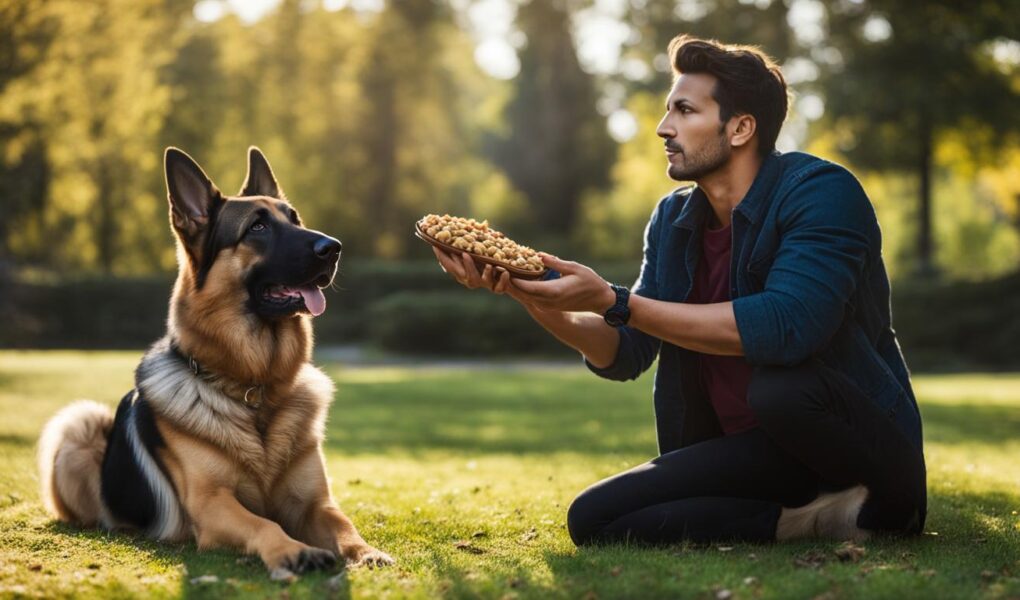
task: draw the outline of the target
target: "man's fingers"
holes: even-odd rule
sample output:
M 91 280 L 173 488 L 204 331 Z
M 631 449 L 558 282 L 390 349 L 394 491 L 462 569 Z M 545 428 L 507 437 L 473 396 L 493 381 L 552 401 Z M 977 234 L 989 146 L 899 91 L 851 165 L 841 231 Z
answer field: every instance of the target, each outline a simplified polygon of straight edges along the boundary
M 544 265 L 561 273 L 566 274 L 574 272 L 577 265 L 575 262 L 565 261 L 555 256 L 544 253 L 539 253 Z
M 482 284 L 481 277 L 473 260 L 469 254 L 463 251 L 460 256 L 462 267 L 465 273 L 465 277 L 468 287 L 475 288 L 480 287 Z
M 496 283 L 493 289 L 494 292 L 498 294 L 503 294 L 507 292 L 510 280 L 509 272 L 501 268 L 497 268 L 496 270 L 498 274 Z
M 512 298 L 520 303 L 527 305 L 536 305 L 536 298 L 533 297 L 522 291 L 516 286 L 518 282 L 517 280 L 512 280 L 508 285 L 505 293 Z
M 515 279 L 514 284 L 516 288 L 529 295 L 538 298 L 545 298 L 554 295 L 557 285 L 563 279 L 559 279 L 548 281 L 535 281 Z
M 463 281 L 465 277 L 465 274 L 462 267 L 454 257 L 436 247 L 432 248 L 442 269 L 459 281 Z

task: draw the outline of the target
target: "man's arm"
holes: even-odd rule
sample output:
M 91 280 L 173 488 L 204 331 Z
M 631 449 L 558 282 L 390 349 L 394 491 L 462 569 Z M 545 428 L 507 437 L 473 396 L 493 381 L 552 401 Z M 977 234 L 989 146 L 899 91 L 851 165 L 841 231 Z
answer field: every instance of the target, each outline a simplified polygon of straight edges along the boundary
M 661 345 L 661 340 L 632 327 L 614 328 L 606 324 L 601 315 L 615 300 L 615 296 L 604 281 L 588 269 L 608 294 L 605 306 L 595 314 L 590 314 L 584 309 L 563 310 L 544 308 L 519 291 L 515 284 L 521 280 L 511 280 L 506 270 L 487 266 L 480 273 L 468 254 L 457 256 L 432 248 L 441 267 L 459 283 L 470 289 L 485 288 L 496 293 L 510 296 L 522 305 L 533 319 L 561 342 L 581 353 L 592 371 L 601 377 L 616 380 L 625 380 L 637 378 L 653 364 Z M 656 274 L 659 229 L 665 204 L 671 195 L 659 201 L 645 229 L 642 267 L 632 294 L 652 298 L 658 295 Z
M 531 317 L 540 325 L 561 342 L 582 354 L 591 365 L 599 369 L 606 369 L 614 363 L 619 348 L 620 338 L 616 329 L 606 324 L 603 318 L 590 313 L 551 311 L 521 302 Z M 512 290 L 507 294 L 513 296 Z
M 623 380 L 635 378 L 651 365 L 658 350 L 660 341 L 631 328 L 616 329 L 607 325 L 601 316 L 581 311 L 565 311 L 541 307 L 515 286 L 506 270 L 487 265 L 480 274 L 467 252 L 455 257 L 434 247 L 435 254 L 443 269 L 461 284 L 470 289 L 484 288 L 496 293 L 510 296 L 524 307 L 535 321 L 563 343 L 581 353 L 594 372 L 606 378 Z M 613 296 L 612 303 L 616 295 L 602 282 Z
M 874 210 L 859 182 L 848 171 L 836 165 L 828 166 L 804 179 L 779 208 L 779 222 L 783 232 L 779 248 L 769 269 L 763 291 L 735 299 L 732 304 L 746 359 L 751 364 L 795 365 L 800 363 L 827 346 L 842 324 L 870 257 L 880 252 L 880 231 Z
M 642 331 L 675 345 L 706 354 L 734 356 L 743 356 L 743 348 L 731 302 L 707 304 L 690 304 L 659 301 L 632 295 L 629 305 L 631 310 L 630 325 Z
M 720 355 L 742 355 L 742 346 L 731 302 L 708 304 L 688 304 L 655 300 L 633 293 L 628 304 L 631 312 L 630 326 L 654 337 L 694 351 Z M 607 283 L 588 267 L 543 254 L 544 263 L 564 275 L 560 279 L 546 282 L 512 281 L 508 293 L 527 306 L 534 306 L 536 311 L 558 312 L 568 307 L 581 311 L 589 311 L 584 322 L 598 322 L 605 328 L 612 330 L 600 316 L 615 303 L 615 294 Z M 584 313 L 558 313 L 584 316 Z
M 784 234 L 762 292 L 745 296 L 730 302 L 700 305 L 659 301 L 631 295 L 631 327 L 684 348 L 717 355 L 744 355 L 750 364 L 799 364 L 826 345 L 838 329 L 879 232 L 873 209 L 859 184 L 847 171 L 835 168 L 805 181 L 784 206 L 780 217 Z M 613 302 L 608 284 L 589 268 L 543 255 L 546 264 L 568 275 L 549 282 L 513 281 L 523 300 L 547 309 L 589 311 L 600 315 Z
M 528 302 L 511 284 L 507 270 L 486 265 L 480 274 L 468 253 L 455 256 L 434 248 L 434 252 L 443 269 L 469 289 L 486 288 L 498 294 L 506 294 L 519 302 L 536 322 L 564 344 L 578 351 L 596 368 L 607 368 L 613 363 L 619 347 L 619 337 L 615 329 L 607 325 L 602 318 L 592 314 L 580 312 L 568 312 L 544 309 Z

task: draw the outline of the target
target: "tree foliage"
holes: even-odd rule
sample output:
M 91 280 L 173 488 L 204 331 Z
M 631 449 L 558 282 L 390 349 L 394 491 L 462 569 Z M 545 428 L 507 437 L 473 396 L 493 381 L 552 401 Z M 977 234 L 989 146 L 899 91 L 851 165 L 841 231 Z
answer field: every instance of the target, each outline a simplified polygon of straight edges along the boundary
M 857 165 L 878 170 L 911 172 L 917 179 L 917 247 L 919 272 L 929 274 L 935 271 L 932 194 L 937 144 L 955 132 L 966 132 L 973 152 L 992 152 L 1004 146 L 1020 129 L 1020 70 L 997 63 L 993 51 L 995 44 L 1008 41 L 1020 31 L 1020 11 L 1007 3 L 980 1 L 963 3 L 946 0 L 920 3 L 906 0 L 871 0 L 857 3 L 834 3 L 829 13 L 828 47 L 834 49 L 838 58 L 827 65 L 824 85 L 829 125 L 839 133 L 839 149 Z
M 246 147 L 255 143 L 267 153 L 288 195 L 311 226 L 341 237 L 351 258 L 404 259 L 428 254 L 410 235 L 412 222 L 425 212 L 448 212 L 488 219 L 525 243 L 577 258 L 636 258 L 643 224 L 656 200 L 671 188 L 654 130 L 671 76 L 665 46 L 678 32 L 761 46 L 791 73 L 807 65 L 808 77 L 792 77 L 795 92 L 823 99 L 825 116 L 809 129 L 796 101 L 784 139 L 848 162 L 868 183 L 886 228 L 892 263 L 931 259 L 933 246 L 947 273 L 1000 272 L 1020 259 L 1020 181 L 1016 173 L 1020 106 L 1020 13 L 1010 3 L 888 0 L 648 0 L 626 2 L 615 16 L 631 31 L 623 45 L 620 65 L 639 66 L 592 74 L 583 70 L 574 39 L 580 16 L 615 5 L 591 0 L 506 0 L 515 8 L 519 75 L 505 82 L 485 75 L 474 59 L 478 37 L 462 17 L 482 0 L 387 0 L 377 10 L 327 9 L 329 2 L 282 0 L 254 23 L 229 13 L 208 23 L 195 18 L 194 3 L 165 0 L 0 0 L 0 268 L 140 274 L 174 269 L 175 257 L 168 227 L 161 159 L 164 146 L 179 146 L 194 156 L 226 193 L 236 193 L 244 175 Z M 607 134 L 607 114 L 628 112 L 639 125 L 635 136 L 618 144 Z M 807 8 L 821 15 L 821 35 L 805 37 L 794 17 Z M 918 211 L 904 207 L 908 175 L 920 182 L 921 207 L 952 205 Z M 901 244 L 902 232 L 913 228 L 925 242 Z

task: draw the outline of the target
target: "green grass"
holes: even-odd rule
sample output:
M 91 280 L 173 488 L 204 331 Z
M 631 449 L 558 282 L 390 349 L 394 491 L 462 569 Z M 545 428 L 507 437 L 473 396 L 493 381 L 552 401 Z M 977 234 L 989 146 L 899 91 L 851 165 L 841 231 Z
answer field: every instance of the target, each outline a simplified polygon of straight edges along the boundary
M 628 385 L 602 381 L 578 368 L 523 371 L 473 371 L 327 367 L 340 389 L 329 422 L 327 460 L 335 495 L 368 540 L 398 558 L 398 566 L 383 570 L 354 570 L 330 585 L 332 573 L 307 575 L 289 586 L 270 581 L 260 563 L 228 550 L 197 553 L 192 544 L 158 544 L 130 535 L 78 530 L 52 522 L 39 504 L 33 454 L 37 434 L 48 415 L 75 398 L 86 397 L 113 403 L 129 388 L 138 353 L 0 352 L 0 596 L 89 597 L 331 597 L 714 598 L 728 590 L 737 598 L 1018 597 L 1020 587 L 1020 375 L 919 376 L 915 382 L 925 418 L 931 509 L 925 535 L 916 539 L 869 541 L 861 561 L 840 563 L 834 552 L 839 543 L 802 543 L 779 546 L 734 545 L 656 549 L 625 547 L 576 550 L 564 527 L 565 509 L 576 493 L 598 479 L 648 459 L 655 452 L 649 375 Z M 201 575 L 217 575 L 217 583 L 192 584 Z

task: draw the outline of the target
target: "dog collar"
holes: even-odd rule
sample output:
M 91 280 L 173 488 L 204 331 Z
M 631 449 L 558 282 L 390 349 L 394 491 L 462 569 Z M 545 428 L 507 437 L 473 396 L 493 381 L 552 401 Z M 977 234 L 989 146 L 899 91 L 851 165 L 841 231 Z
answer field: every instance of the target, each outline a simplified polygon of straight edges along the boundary
M 265 384 L 256 384 L 247 388 L 241 401 L 245 406 L 253 410 L 260 408 L 264 400 L 265 394 Z M 185 354 L 176 343 L 171 343 L 170 350 L 174 355 L 185 363 L 195 376 L 202 376 L 203 371 L 199 363 L 193 356 Z

